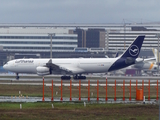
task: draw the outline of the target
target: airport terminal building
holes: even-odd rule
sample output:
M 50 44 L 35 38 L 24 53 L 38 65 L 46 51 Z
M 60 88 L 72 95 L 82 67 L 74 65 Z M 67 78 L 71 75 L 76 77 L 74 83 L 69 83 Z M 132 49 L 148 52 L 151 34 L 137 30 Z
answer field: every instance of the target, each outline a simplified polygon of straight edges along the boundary
M 152 57 L 153 55 L 151 48 L 158 48 L 158 44 L 160 32 L 160 24 L 156 23 L 151 24 L 0 24 L 0 52 L 1 50 L 0 57 L 1 57 L 0 62 L 1 66 L 5 62 L 11 59 L 20 58 L 36 58 L 34 57 L 41 58 L 50 57 L 50 44 L 51 38 L 48 34 L 53 34 L 52 39 L 52 49 L 54 58 L 81 57 L 105 57 L 106 54 L 110 57 L 114 57 L 114 54 L 118 51 L 124 51 L 131 43 L 137 36 L 142 34 L 146 36 L 144 43 L 142 47 L 142 51 L 140 54 L 141 57 Z
M 50 50 L 50 41 L 51 37 L 47 34 L 0 34 L 0 45 L 2 45 L 4 51 L 13 51 L 17 52 L 22 51 L 26 51 L 31 52 L 36 51 L 41 52 L 41 51 L 45 52 L 49 52 Z M 77 35 L 75 34 L 54 34 L 56 35 L 52 36 L 52 50 L 55 51 L 66 51 L 75 50 L 73 49 L 77 47 Z

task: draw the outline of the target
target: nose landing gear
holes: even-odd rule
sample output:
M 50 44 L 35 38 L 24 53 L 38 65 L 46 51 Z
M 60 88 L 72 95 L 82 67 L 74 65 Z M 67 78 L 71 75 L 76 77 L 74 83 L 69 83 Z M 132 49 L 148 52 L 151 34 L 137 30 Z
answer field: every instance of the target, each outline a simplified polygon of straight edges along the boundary
M 16 75 L 16 80 L 19 80 L 19 76 L 17 72 Z

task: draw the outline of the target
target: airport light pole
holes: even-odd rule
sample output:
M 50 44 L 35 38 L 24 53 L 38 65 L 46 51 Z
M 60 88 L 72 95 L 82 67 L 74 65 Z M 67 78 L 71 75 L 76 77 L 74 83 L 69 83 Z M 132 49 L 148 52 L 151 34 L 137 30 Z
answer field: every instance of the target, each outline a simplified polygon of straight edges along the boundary
M 158 74 L 159 72 L 159 33 L 158 35 Z
M 124 19 L 123 18 L 124 24 L 124 50 L 126 50 L 125 46 L 126 48 L 126 36 L 125 38 L 126 34 L 126 24 Z
M 156 37 L 158 37 L 158 50 L 157 48 L 158 56 L 158 62 L 157 60 L 158 64 L 158 70 L 157 68 L 158 74 L 157 74 L 159 77 L 159 40 L 160 34 L 157 34 Z M 160 89 L 159 91 L 159 120 L 160 120 Z
M 156 36 L 158 39 L 158 46 L 157 50 L 158 54 L 158 62 L 157 60 L 158 64 L 157 62 L 158 66 L 157 72 L 159 73 L 159 40 L 160 34 L 156 34 Z M 159 77 L 159 74 L 158 75 Z
M 52 36 L 55 36 L 55 33 L 48 33 L 48 36 L 50 36 L 50 57 L 52 60 Z

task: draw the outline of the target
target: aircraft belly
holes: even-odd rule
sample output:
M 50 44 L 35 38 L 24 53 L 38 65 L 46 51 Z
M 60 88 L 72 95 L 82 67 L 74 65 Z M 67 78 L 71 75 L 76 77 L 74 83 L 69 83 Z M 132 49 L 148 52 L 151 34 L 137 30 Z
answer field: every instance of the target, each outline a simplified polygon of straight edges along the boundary
M 102 73 L 103 71 L 103 73 L 108 71 L 108 69 L 110 66 L 110 64 L 93 64 L 89 65 L 81 65 L 80 68 L 85 70 L 85 73 Z

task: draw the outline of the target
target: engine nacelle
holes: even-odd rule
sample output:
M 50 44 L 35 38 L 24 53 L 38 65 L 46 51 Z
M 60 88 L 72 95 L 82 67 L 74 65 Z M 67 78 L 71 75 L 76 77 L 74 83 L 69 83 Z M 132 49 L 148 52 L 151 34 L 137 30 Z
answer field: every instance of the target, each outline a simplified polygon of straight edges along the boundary
M 155 69 L 156 71 L 157 69 L 157 65 L 156 65 L 153 63 L 146 62 L 145 64 L 144 62 L 143 69 L 151 70 L 151 71 Z
M 145 63 L 141 62 L 142 63 L 138 63 L 133 65 L 135 69 L 136 68 L 143 69 Z M 145 67 L 144 69 L 146 69 Z M 149 64 L 148 65 L 149 67 Z
M 51 74 L 50 73 L 50 71 L 48 67 L 44 67 L 40 66 L 36 68 L 37 72 L 37 75 L 42 76 Z
M 153 65 L 153 67 L 150 67 L 150 70 L 153 71 L 157 71 L 158 69 L 158 65 Z
M 145 62 L 147 63 L 139 63 L 134 65 L 135 68 L 137 68 L 141 69 L 145 71 L 147 70 L 148 71 L 157 71 L 158 65 L 157 65 L 153 63 Z
M 137 58 L 135 61 L 135 63 L 139 63 L 144 61 L 145 60 L 141 58 Z

